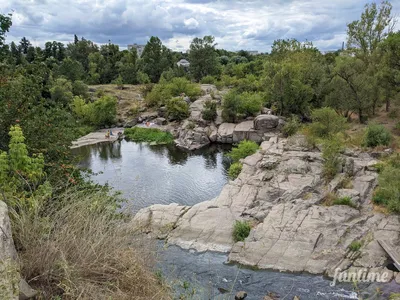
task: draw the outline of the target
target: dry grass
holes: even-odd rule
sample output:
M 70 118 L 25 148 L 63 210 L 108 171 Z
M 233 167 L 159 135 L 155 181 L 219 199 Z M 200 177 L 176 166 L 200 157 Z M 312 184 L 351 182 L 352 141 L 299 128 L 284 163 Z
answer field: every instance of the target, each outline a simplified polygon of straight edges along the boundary
M 71 191 L 53 200 L 57 205 L 48 205 L 27 212 L 23 210 L 12 213 L 15 239 L 19 250 L 21 264 L 22 276 L 27 279 L 31 286 L 40 290 L 40 299 L 170 299 L 167 289 L 161 285 L 151 269 L 154 255 L 151 246 L 140 240 L 134 240 L 134 234 L 122 219 L 116 218 L 114 214 L 104 209 L 104 193 L 100 192 L 91 194 L 75 191 Z
M 88 87 L 92 90 L 95 91 L 94 94 L 100 90 L 104 91 L 105 95 L 115 96 L 118 100 L 117 114 L 118 118 L 123 119 L 131 116 L 131 109 L 139 109 L 145 106 L 144 99 L 144 85 L 131 85 L 125 84 L 123 89 L 118 89 L 118 86 L 113 84 L 107 84 L 105 85 L 92 85 Z

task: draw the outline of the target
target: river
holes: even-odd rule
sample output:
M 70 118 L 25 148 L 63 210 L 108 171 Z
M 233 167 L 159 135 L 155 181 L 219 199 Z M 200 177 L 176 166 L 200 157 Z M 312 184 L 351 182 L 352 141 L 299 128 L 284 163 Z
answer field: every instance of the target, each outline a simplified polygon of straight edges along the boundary
M 231 148 L 213 145 L 205 149 L 191 153 L 180 150 L 174 146 L 151 146 L 147 144 L 140 144 L 123 140 L 115 143 L 86 146 L 74 150 L 81 158 L 80 167 L 91 169 L 95 174 L 91 177 L 96 183 L 108 184 L 116 190 L 121 191 L 123 196 L 128 200 L 127 205 L 134 211 L 153 204 L 162 204 L 177 203 L 185 205 L 191 205 L 214 198 L 218 195 L 228 180 L 227 171 L 230 163 L 224 154 Z M 283 299 L 292 299 L 295 295 L 303 299 L 357 299 L 361 295 L 366 299 L 387 299 L 375 296 L 377 286 L 356 286 L 349 283 L 330 286 L 331 281 L 323 277 L 304 274 L 292 274 L 269 271 L 254 270 L 235 265 L 226 264 L 227 258 L 225 254 L 209 252 L 201 253 L 183 250 L 176 246 L 164 247 L 163 242 L 159 242 L 159 262 L 157 266 L 158 274 L 167 280 L 174 288 L 178 299 L 226 299 L 233 299 L 236 292 L 244 290 L 249 294 L 246 300 L 262 300 L 265 295 L 276 295 Z M 384 294 L 394 290 L 390 284 L 380 287 Z

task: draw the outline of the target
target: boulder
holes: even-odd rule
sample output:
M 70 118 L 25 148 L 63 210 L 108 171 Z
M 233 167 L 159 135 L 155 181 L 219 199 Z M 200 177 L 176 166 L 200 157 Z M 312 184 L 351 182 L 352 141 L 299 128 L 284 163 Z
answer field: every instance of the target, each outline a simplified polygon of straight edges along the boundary
M 158 117 L 160 118 L 156 118 L 154 121 L 155 124 L 160 126 L 165 125 L 167 125 L 167 120 L 164 118 Z
M 11 228 L 7 205 L 4 202 L 0 201 L 0 299 L 18 299 L 19 289 L 19 285 L 20 277 L 18 271 L 18 265 L 16 261 L 17 255 L 14 245 Z
M 247 298 L 247 293 L 244 291 L 238 291 L 240 292 L 236 293 L 235 298 L 235 300 L 243 300 Z
M 277 128 L 279 124 L 279 117 L 272 115 L 267 115 L 263 114 L 258 116 L 257 116 L 254 121 L 254 128 L 255 130 L 266 131 L 270 131 L 273 129 Z
M 244 140 L 250 140 L 259 143 L 263 141 L 263 133 L 257 132 L 253 127 L 253 121 L 247 121 L 240 123 L 235 126 L 232 137 L 233 143 L 237 143 Z
M 223 123 L 219 126 L 217 136 L 217 142 L 221 143 L 225 143 L 232 144 L 233 142 L 233 133 L 236 126 L 236 124 L 232 123 Z
M 125 128 L 131 128 L 138 124 L 138 118 L 134 118 L 126 122 L 125 123 L 123 126 Z
M 178 139 L 175 140 L 175 144 L 179 147 L 190 151 L 199 149 L 209 144 L 210 144 L 210 139 L 209 139 L 205 128 L 201 127 L 197 127 L 192 130 L 193 129 L 184 129 L 180 131 Z
M 167 116 L 167 108 L 164 106 L 163 106 L 159 108 L 157 112 L 158 112 L 158 116 L 164 118 Z

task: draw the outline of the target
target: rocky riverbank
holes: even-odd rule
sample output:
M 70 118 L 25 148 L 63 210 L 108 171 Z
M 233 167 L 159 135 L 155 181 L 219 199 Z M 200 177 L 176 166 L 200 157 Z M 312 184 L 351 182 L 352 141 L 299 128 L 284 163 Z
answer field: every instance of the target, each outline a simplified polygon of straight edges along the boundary
M 302 136 L 296 136 L 288 140 L 275 137 L 261 143 L 261 150 L 243 160 L 243 169 L 238 178 L 225 186 L 217 198 L 191 206 L 169 205 L 155 205 L 141 210 L 132 221 L 132 226 L 136 226 L 144 232 L 186 249 L 207 250 L 229 253 L 229 261 L 260 268 L 292 272 L 305 272 L 332 276 L 336 268 L 353 270 L 366 269 L 377 272 L 389 271 L 391 279 L 400 279 L 400 275 L 385 268 L 391 261 L 376 239 L 388 240 L 395 248 L 400 244 L 400 227 L 399 217 L 395 215 L 386 215 L 375 211 L 370 201 L 372 192 L 377 183 L 377 174 L 374 166 L 378 161 L 366 153 L 347 151 L 343 154 L 344 164 L 335 179 L 328 183 L 322 178 L 322 160 L 320 151 L 310 149 Z M 233 242 L 232 234 L 236 220 L 246 220 L 253 224 L 250 234 L 244 242 Z M 338 205 L 328 207 L 325 200 L 333 195 L 350 197 L 354 207 Z M 361 248 L 354 251 L 349 250 L 349 246 L 356 241 L 361 242 Z
M 102 143 L 113 142 L 119 139 L 119 135 L 118 134 L 119 132 L 123 133 L 124 129 L 125 128 L 111 128 L 113 135 L 110 135 L 110 137 L 106 137 L 106 132 L 111 129 L 102 129 L 88 134 L 80 138 L 73 142 L 71 147 L 72 149 L 77 148 L 84 146 L 97 144 Z

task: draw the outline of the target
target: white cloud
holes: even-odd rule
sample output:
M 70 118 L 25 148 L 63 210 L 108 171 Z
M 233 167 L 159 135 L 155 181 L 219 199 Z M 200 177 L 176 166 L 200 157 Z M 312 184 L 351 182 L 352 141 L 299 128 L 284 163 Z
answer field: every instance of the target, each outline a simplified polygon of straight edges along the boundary
M 340 48 L 346 37 L 346 24 L 359 18 L 364 6 L 364 0 L 337 0 L 333 1 L 317 0 L 229 0 L 95 0 L 0 0 L 1 13 L 7 13 L 14 9 L 13 26 L 8 36 L 8 41 L 18 41 L 24 36 L 38 44 L 43 44 L 48 40 L 72 41 L 74 33 L 99 43 L 105 43 L 109 40 L 123 47 L 132 43 L 145 43 L 151 35 L 159 36 L 168 46 L 174 49 L 187 48 L 194 36 L 214 35 L 219 46 L 231 50 L 245 49 L 250 50 L 269 51 L 274 39 L 296 38 L 301 41 L 310 40 L 322 50 L 332 50 Z M 395 14 L 400 12 L 400 0 L 392 1 Z

